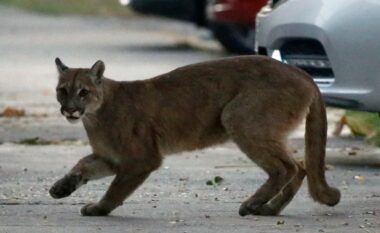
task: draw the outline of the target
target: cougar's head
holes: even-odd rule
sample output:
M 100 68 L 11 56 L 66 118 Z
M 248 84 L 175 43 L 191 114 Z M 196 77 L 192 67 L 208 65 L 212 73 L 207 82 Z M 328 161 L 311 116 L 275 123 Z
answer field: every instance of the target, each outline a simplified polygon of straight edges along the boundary
M 97 61 L 90 69 L 74 68 L 70 68 L 63 64 L 59 58 L 56 58 L 55 61 L 59 75 L 59 81 L 56 90 L 57 99 L 61 106 L 61 112 L 69 122 L 74 123 L 78 121 L 83 116 L 88 113 L 93 113 L 101 106 L 103 99 L 103 92 L 101 87 L 103 75 L 105 68 L 103 61 Z

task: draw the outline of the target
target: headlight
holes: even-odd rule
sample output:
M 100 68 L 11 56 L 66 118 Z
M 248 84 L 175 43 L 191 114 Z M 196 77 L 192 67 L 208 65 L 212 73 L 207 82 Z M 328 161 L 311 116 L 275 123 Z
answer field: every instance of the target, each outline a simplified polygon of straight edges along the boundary
M 130 0 L 119 0 L 119 3 L 124 6 L 126 6 L 130 4 Z
M 288 0 L 269 0 L 269 5 L 270 3 L 271 8 L 274 8 L 287 1 Z
M 258 14 L 258 16 L 264 16 L 271 12 L 273 9 L 277 7 L 283 3 L 284 3 L 288 0 L 269 0 L 267 4 L 261 8 L 261 9 Z

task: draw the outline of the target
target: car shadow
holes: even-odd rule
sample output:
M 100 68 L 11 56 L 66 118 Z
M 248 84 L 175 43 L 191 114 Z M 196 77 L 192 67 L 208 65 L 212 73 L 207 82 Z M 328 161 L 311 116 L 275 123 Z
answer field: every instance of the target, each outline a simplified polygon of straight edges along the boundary
M 205 53 L 214 55 L 219 56 L 227 55 L 223 50 L 205 46 L 199 46 L 191 42 L 185 41 L 179 41 L 174 43 L 152 44 L 134 44 L 112 45 L 108 45 L 104 48 L 108 51 L 113 50 L 119 52 L 142 53 L 140 54 L 149 53 L 179 53 L 184 52 L 189 53 Z
M 196 51 L 200 51 L 201 49 L 195 47 L 188 43 L 184 42 L 177 42 L 179 43 L 160 45 L 152 45 L 154 44 L 148 45 L 144 45 L 128 46 L 124 47 L 125 50 L 137 52 L 179 52 Z

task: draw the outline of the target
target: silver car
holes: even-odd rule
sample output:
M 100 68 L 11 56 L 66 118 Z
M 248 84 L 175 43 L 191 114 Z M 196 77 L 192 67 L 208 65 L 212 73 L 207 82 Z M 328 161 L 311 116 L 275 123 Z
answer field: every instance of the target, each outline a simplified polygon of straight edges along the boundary
M 325 100 L 328 105 L 369 111 L 380 112 L 380 1 L 373 0 L 272 0 L 261 10 L 257 17 L 256 24 L 256 42 L 255 49 L 259 54 L 266 55 L 303 69 L 311 75 L 320 88 Z

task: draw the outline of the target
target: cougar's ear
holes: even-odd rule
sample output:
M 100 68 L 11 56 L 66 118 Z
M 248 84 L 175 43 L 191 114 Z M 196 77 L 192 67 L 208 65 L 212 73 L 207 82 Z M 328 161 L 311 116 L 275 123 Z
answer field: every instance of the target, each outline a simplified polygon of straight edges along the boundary
M 57 57 L 55 60 L 55 61 L 57 68 L 57 69 L 59 73 L 60 74 L 64 73 L 67 69 L 70 69 L 64 64 L 63 64 L 61 60 Z
M 103 61 L 99 60 L 91 67 L 91 69 L 90 70 L 93 75 L 92 77 L 95 84 L 99 84 L 100 83 L 104 73 L 105 69 L 105 65 Z

